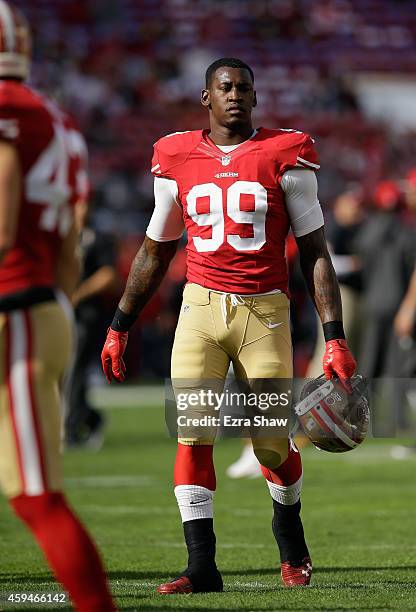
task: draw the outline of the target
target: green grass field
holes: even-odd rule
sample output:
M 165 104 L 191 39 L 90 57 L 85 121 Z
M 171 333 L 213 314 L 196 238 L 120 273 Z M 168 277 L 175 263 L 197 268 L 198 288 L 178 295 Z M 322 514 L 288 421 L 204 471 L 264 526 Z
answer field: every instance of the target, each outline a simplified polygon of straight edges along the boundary
M 305 589 L 284 589 L 280 583 L 276 546 L 271 531 L 271 501 L 263 479 L 232 481 L 224 476 L 225 467 L 240 453 L 239 440 L 219 441 L 216 451 L 218 485 L 215 503 L 218 565 L 224 574 L 225 593 L 215 594 L 165 597 L 155 594 L 155 587 L 184 568 L 186 553 L 182 540 L 182 530 L 171 484 L 175 442 L 166 437 L 163 408 L 155 405 L 141 408 L 121 407 L 108 409 L 109 424 L 106 442 L 100 453 L 75 451 L 65 455 L 66 488 L 71 501 L 94 535 L 104 555 L 113 591 L 122 610 L 192 610 L 204 612 L 226 610 L 256 611 L 261 610 L 416 610 L 416 459 L 398 462 L 390 461 L 388 441 L 368 441 L 362 448 L 342 456 L 328 455 L 311 448 L 304 450 L 303 521 L 314 564 L 313 585 Z M 4 500 L 0 500 L 0 592 L 47 592 L 60 589 L 53 582 L 33 541 L 13 516 Z M 10 606 L 2 602 L 0 609 L 39 609 L 30 604 Z M 68 610 L 67 605 L 48 605 L 47 610 Z

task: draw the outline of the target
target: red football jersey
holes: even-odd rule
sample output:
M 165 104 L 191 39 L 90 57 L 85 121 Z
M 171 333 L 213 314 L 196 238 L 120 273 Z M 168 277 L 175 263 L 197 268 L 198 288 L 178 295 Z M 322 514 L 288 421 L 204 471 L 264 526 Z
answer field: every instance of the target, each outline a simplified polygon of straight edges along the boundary
M 307 134 L 293 130 L 273 130 L 260 128 L 255 136 L 229 153 L 222 152 L 208 137 L 209 130 L 203 130 L 172 134 L 162 138 L 155 144 L 152 165 L 152 174 L 175 180 L 178 186 L 178 194 L 183 210 L 183 217 L 188 236 L 187 253 L 187 280 L 215 290 L 240 294 L 262 293 L 277 289 L 287 292 L 288 277 L 285 255 L 285 242 L 290 224 L 283 190 L 280 185 L 281 178 L 288 169 L 301 165 L 314 170 L 319 168 L 313 141 Z
M 0 138 L 13 143 L 17 149 L 22 173 L 22 193 L 19 212 L 17 233 L 15 243 L 0 265 L 0 296 L 11 294 L 33 287 L 55 286 L 55 265 L 62 241 L 71 226 L 72 221 L 70 171 L 70 158 L 68 148 L 68 143 L 62 116 L 54 105 L 22 83 L 6 80 L 0 82 Z
M 86 142 L 75 120 L 69 115 L 65 113 L 63 116 L 63 121 L 67 138 L 69 161 L 69 183 L 71 190 L 70 199 L 71 203 L 75 205 L 82 201 L 88 202 L 90 195 L 91 188 L 88 173 L 88 151 Z

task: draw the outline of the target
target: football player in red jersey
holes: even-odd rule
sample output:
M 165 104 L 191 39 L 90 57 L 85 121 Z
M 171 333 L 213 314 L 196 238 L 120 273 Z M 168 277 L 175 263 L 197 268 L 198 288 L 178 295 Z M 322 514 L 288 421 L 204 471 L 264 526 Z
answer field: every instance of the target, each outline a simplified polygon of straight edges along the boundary
M 253 129 L 251 114 L 256 102 L 253 71 L 245 63 L 233 58 L 222 58 L 208 68 L 201 102 L 209 111 L 210 129 L 172 134 L 155 143 L 152 170 L 154 175 L 155 209 L 143 243 L 133 262 L 127 284 L 107 336 L 102 355 L 103 368 L 108 380 L 125 380 L 123 356 L 130 327 L 163 278 L 185 227 L 187 231 L 187 281 L 172 354 L 172 377 L 175 393 L 204 387 L 205 380 L 221 389 L 231 361 L 237 378 L 245 380 L 291 378 L 292 358 L 288 308 L 285 242 L 290 226 L 297 240 L 303 273 L 323 325 L 326 343 L 323 366 L 327 377 L 336 374 L 346 386 L 355 369 L 355 363 L 344 338 L 341 302 L 338 285 L 325 242 L 322 211 L 319 205 L 315 172 L 319 167 L 313 141 L 307 134 L 294 130 Z M 164 594 L 222 591 L 222 580 L 215 561 L 215 537 L 213 529 L 213 498 L 216 485 L 212 454 L 215 431 L 213 427 L 205 429 L 205 436 L 193 437 L 190 431 L 180 431 L 174 476 L 176 495 L 182 519 L 188 552 L 188 567 L 176 579 L 160 586 L 157 591 Z M 273 500 L 273 530 L 280 552 L 282 580 L 286 586 L 305 585 L 310 581 L 312 567 L 300 517 L 300 499 L 302 468 L 299 451 L 286 437 L 254 437 L 253 444 Z M 210 406 L 195 407 L 196 414 L 215 415 Z
M 33 533 L 55 576 L 69 594 L 76 610 L 86 612 L 115 611 L 100 557 L 92 540 L 68 504 L 62 492 L 60 449 L 60 411 L 59 384 L 72 348 L 69 322 L 56 297 L 55 290 L 65 291 L 70 296 L 78 276 L 78 262 L 75 254 L 76 236 L 71 205 L 73 194 L 78 188 L 70 177 L 70 145 L 61 114 L 52 104 L 24 84 L 30 65 L 30 33 L 23 15 L 12 5 L 0 0 L 0 365 L 0 484 L 15 512 Z

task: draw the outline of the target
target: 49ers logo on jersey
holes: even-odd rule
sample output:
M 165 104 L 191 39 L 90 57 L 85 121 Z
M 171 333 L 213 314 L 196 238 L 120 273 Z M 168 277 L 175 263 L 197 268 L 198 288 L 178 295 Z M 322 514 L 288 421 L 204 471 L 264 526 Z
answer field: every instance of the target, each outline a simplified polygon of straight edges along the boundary
M 218 173 L 213 176 L 216 178 L 235 178 L 239 176 L 239 173 L 237 172 L 221 172 L 223 173 Z
M 242 237 L 238 234 L 232 233 L 226 233 L 223 205 L 223 189 L 214 183 L 206 183 L 194 186 L 189 192 L 186 199 L 188 214 L 197 225 L 212 228 L 211 238 L 205 238 L 198 236 L 192 237 L 197 252 L 214 252 L 225 242 L 238 251 L 256 251 L 262 248 L 266 241 L 266 235 L 265 226 L 268 207 L 267 200 L 267 191 L 259 182 L 251 181 L 237 181 L 225 190 L 226 210 L 227 216 L 237 224 L 248 224 L 252 226 L 252 237 Z M 254 210 L 250 211 L 240 210 L 241 195 L 253 196 Z M 209 198 L 209 213 L 197 213 L 197 203 L 199 198 Z

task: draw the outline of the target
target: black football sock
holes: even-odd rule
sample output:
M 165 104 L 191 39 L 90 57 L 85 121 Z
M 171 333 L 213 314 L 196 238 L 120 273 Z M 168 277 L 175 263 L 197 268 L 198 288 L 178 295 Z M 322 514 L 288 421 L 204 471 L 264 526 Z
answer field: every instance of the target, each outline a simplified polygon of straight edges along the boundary
M 274 515 L 272 522 L 272 527 L 275 538 L 279 548 L 281 562 L 290 561 L 293 566 L 300 566 L 304 557 L 309 556 L 308 548 L 305 541 L 303 528 L 300 516 L 301 505 L 300 500 L 294 504 L 290 505 L 285 505 L 273 500 Z
M 205 519 L 196 519 L 183 523 L 185 539 L 188 551 L 188 566 L 182 575 L 188 576 L 192 583 L 195 592 L 222 591 L 223 587 L 222 579 L 215 562 L 216 544 L 216 540 L 213 528 L 213 518 L 207 518 Z

